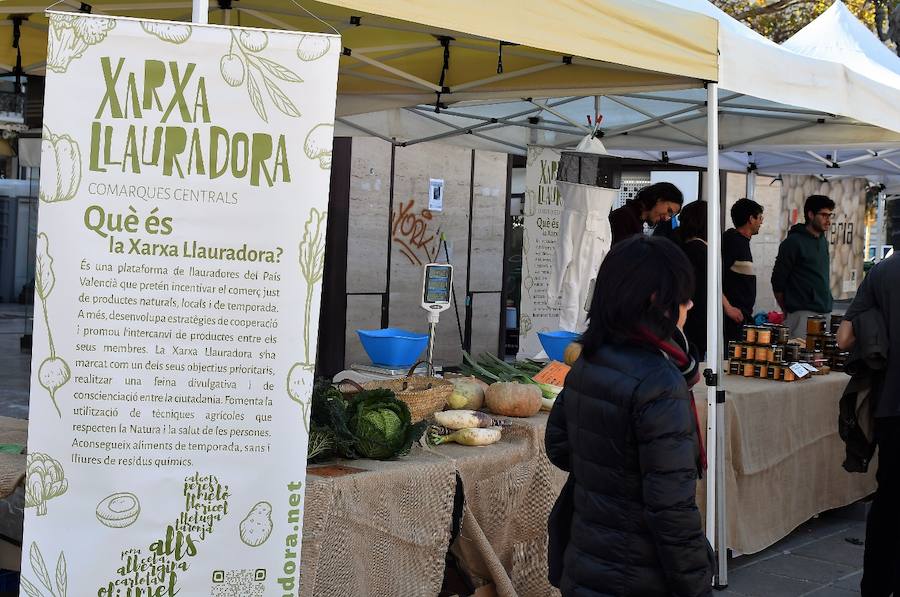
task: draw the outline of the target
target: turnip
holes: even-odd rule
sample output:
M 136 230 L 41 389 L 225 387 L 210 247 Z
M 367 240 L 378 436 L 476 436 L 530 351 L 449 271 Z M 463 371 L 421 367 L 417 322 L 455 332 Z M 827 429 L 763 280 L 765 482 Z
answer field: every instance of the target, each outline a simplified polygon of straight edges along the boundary
M 293 365 L 288 373 L 286 386 L 289 397 L 300 405 L 302 417 L 305 429 L 309 432 L 309 422 L 311 401 L 311 397 L 314 381 L 314 366 L 298 362 Z
M 501 431 L 499 427 L 490 427 L 486 428 L 469 428 L 457 430 L 448 435 L 441 435 L 437 433 L 431 433 L 429 438 L 431 443 L 436 445 L 453 442 L 469 446 L 483 446 L 492 444 L 498 442 L 501 438 Z
M 48 390 L 54 405 L 60 417 L 62 416 L 56 398 L 56 391 L 62 386 L 69 381 L 71 374 L 68 364 L 60 357 L 52 356 L 45 359 L 41 364 L 39 368 L 39 379 L 41 386 Z
M 486 414 L 478 411 L 470 410 L 447 410 L 449 411 L 437 412 L 434 415 L 435 420 L 439 425 L 456 430 L 468 428 L 484 428 L 494 426 L 503 426 L 505 423 Z
M 47 333 L 50 356 L 41 363 L 38 372 L 39 382 L 49 393 L 54 406 L 61 418 L 61 413 L 56 398 L 56 393 L 58 389 L 68 382 L 71 376 L 71 371 L 65 360 L 56 355 L 47 308 L 47 300 L 55 284 L 55 275 L 53 271 L 53 260 L 49 253 L 49 242 L 46 233 L 40 233 L 37 240 L 35 287 L 37 293 L 41 300 L 44 321 Z

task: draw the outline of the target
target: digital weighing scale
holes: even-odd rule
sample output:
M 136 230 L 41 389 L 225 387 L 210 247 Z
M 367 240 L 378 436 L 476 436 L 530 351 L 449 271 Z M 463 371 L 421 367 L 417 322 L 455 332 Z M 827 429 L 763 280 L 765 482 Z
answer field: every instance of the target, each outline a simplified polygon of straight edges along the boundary
M 429 364 L 433 362 L 434 342 L 436 327 L 439 322 L 440 313 L 451 307 L 453 266 L 448 264 L 438 263 L 429 263 L 424 266 L 421 287 L 421 298 L 420 305 L 427 313 L 427 319 L 429 326 L 429 334 L 427 354 L 426 358 Z M 334 377 L 336 381 L 350 379 L 358 383 L 389 378 L 405 377 L 408 372 L 408 368 L 353 364 L 350 368 L 341 372 Z M 414 372 L 433 376 L 441 368 L 422 365 Z

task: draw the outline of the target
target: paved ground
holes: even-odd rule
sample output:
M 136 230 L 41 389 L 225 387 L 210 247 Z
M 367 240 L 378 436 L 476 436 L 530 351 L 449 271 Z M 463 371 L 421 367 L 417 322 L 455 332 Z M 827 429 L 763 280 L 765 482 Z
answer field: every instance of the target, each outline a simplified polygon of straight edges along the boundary
M 730 565 L 727 589 L 716 594 L 721 596 L 786 597 L 812 596 L 823 597 L 847 597 L 859 594 L 859 586 L 862 570 L 866 504 L 859 504 L 825 513 L 805 524 L 780 542 L 761 553 L 732 559 Z
M 28 418 L 28 394 L 31 354 L 20 350 L 20 340 L 27 326 L 30 333 L 30 321 L 26 318 L 31 314 L 31 310 L 22 305 L 8 304 L 0 304 L 0 415 L 21 418 Z
M 772 597 L 846 597 L 858 594 L 863 557 L 864 524 L 866 505 L 861 503 L 838 510 L 825 513 L 803 525 L 779 543 L 758 554 L 734 558 L 730 562 L 727 589 L 717 592 L 715 596 Z M 31 355 L 20 351 L 19 340 L 27 324 L 26 318 L 29 313 L 23 306 L 0 304 L 0 415 L 27 418 L 29 376 Z

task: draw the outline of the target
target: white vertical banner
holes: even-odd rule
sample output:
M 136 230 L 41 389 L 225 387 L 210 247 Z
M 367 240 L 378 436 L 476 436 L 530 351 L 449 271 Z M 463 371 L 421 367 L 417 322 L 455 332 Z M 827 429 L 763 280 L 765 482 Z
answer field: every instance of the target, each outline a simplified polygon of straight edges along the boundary
M 563 202 L 556 180 L 560 157 L 560 152 L 554 149 L 538 146 L 529 146 L 527 151 L 525 197 L 523 212 L 524 226 L 523 235 L 521 300 L 520 305 L 519 358 L 531 358 L 543 351 L 537 332 L 557 330 L 559 326 L 559 308 L 547 304 L 547 293 L 556 246 L 559 237 L 560 221 L 563 210 Z
M 299 585 L 308 422 L 319 313 L 340 37 L 51 12 L 43 135 L 24 551 L 22 574 L 23 594 L 65 597 L 296 595 Z

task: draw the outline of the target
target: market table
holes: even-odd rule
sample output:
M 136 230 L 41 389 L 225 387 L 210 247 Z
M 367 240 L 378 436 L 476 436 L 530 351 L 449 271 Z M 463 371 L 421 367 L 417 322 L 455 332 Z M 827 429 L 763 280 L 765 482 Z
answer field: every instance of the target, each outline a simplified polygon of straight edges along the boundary
M 542 413 L 530 419 L 517 419 L 511 428 L 504 430 L 501 443 L 478 448 L 450 444 L 429 448 L 415 447 L 410 455 L 396 462 L 342 461 L 338 464 L 365 470 L 337 477 L 316 476 L 316 467 L 310 467 L 307 484 L 302 559 L 301 597 L 333 595 L 431 597 L 439 593 L 444 574 L 445 556 L 449 547 L 457 470 L 465 499 L 460 534 L 452 548 L 462 567 L 478 585 L 493 581 L 500 596 L 546 596 L 553 593 L 546 579 L 546 521 L 566 476 L 551 465 L 542 448 L 547 415 Z
M 308 477 L 306 521 L 304 526 L 302 595 L 435 595 L 439 591 L 450 534 L 455 472 L 459 471 L 466 502 L 460 535 L 451 550 L 476 583 L 493 581 L 500 595 L 543 596 L 555 594 L 546 583 L 546 519 L 566 476 L 547 461 L 542 445 L 547 417 L 543 412 L 534 418 L 514 420 L 514 428 L 505 431 L 500 443 L 482 448 L 446 445 L 428 449 L 416 448 L 408 457 L 393 463 L 354 461 L 343 463 L 366 471 L 337 478 Z M 865 475 L 846 473 L 842 468 L 844 445 L 837 433 L 838 402 L 849 377 L 834 373 L 791 384 L 727 376 L 725 475 L 728 509 L 728 544 L 736 554 L 751 553 L 771 545 L 817 513 L 852 503 L 875 490 L 874 469 Z M 705 420 L 705 396 L 702 385 L 697 388 L 699 412 Z M 698 500 L 702 509 L 705 492 L 702 480 L 698 486 Z
M 843 441 L 839 438 L 837 422 L 841 395 L 850 378 L 841 372 L 789 383 L 769 381 L 729 375 L 723 376 L 726 393 L 725 489 L 727 498 L 728 546 L 737 554 L 753 553 L 768 547 L 817 514 L 830 509 L 850 504 L 871 494 L 876 486 L 874 473 L 877 463 L 873 461 L 868 474 L 848 474 L 842 467 L 845 454 Z M 706 421 L 705 388 L 698 386 L 695 390 L 701 421 Z M 702 481 L 697 497 L 701 507 L 706 496 Z

